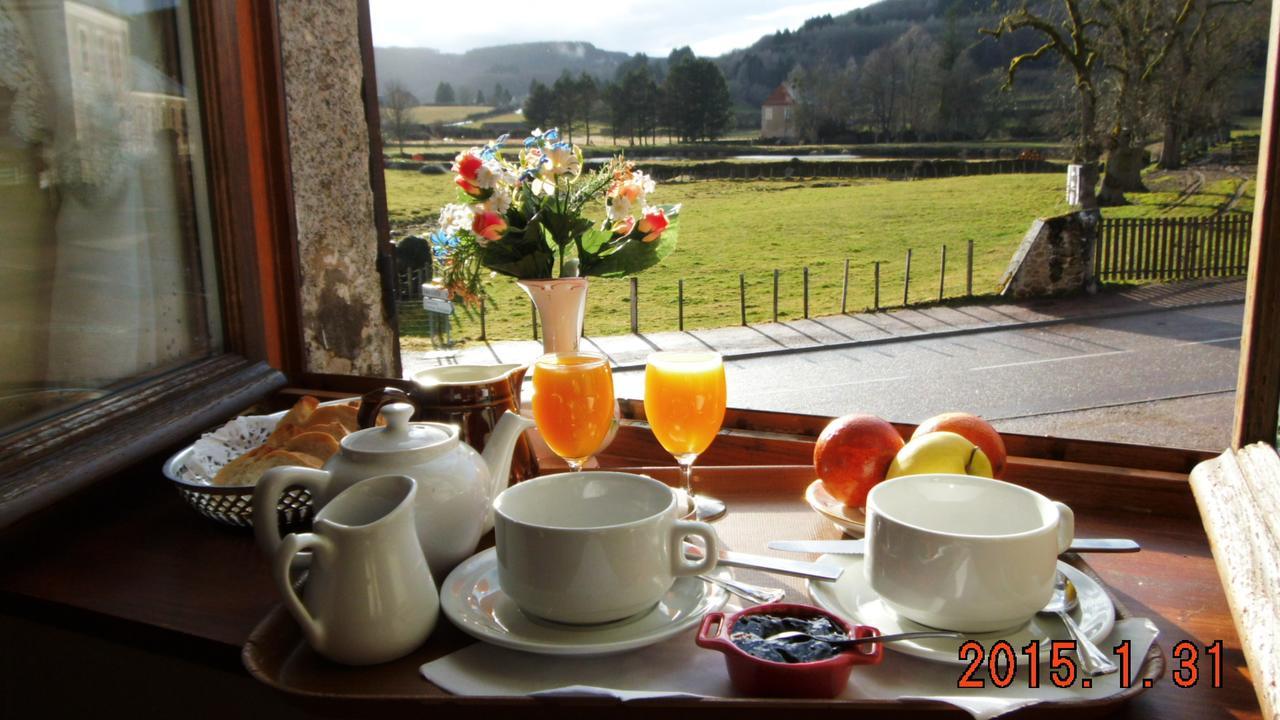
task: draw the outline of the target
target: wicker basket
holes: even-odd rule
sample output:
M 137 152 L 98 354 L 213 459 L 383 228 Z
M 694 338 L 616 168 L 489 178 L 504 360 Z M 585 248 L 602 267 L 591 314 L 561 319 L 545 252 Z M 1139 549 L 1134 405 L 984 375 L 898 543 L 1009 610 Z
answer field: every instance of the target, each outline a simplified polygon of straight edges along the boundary
M 180 469 L 187 453 L 192 450 L 189 446 L 166 462 L 164 474 L 173 482 L 182 498 L 200 514 L 215 521 L 236 527 L 252 528 L 253 488 L 238 486 L 215 486 L 183 478 Z M 281 497 L 277 507 L 279 515 L 279 524 L 282 529 L 299 526 L 309 521 L 313 513 L 313 505 L 310 491 L 299 486 L 288 489 Z

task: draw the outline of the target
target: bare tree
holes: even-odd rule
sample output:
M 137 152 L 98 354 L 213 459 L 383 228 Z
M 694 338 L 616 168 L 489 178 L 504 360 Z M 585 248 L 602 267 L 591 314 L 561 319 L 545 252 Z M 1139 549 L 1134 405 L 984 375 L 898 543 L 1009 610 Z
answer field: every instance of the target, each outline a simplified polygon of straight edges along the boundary
M 882 141 L 889 139 L 896 129 L 899 115 L 902 90 L 902 61 L 898 49 L 891 45 L 877 48 L 868 55 L 861 68 L 859 85 L 862 96 L 867 104 L 873 126 L 877 131 L 877 138 Z
M 1077 95 L 1078 120 L 1076 137 L 1073 144 L 1073 159 L 1082 166 L 1081 189 L 1080 197 L 1082 209 L 1097 216 L 1098 202 L 1095 192 L 1101 148 L 1097 131 L 1099 94 L 1097 85 L 1100 21 L 1083 13 L 1081 0 L 1061 0 L 1065 16 L 1059 23 L 1030 11 L 1025 0 L 1021 7 L 1003 17 L 997 27 L 981 31 L 996 38 L 1024 29 L 1031 29 L 1043 37 L 1043 43 L 1033 51 L 1015 56 L 1007 67 L 1004 88 L 1010 90 L 1019 69 L 1025 64 L 1041 58 L 1050 53 L 1056 53 L 1072 71 Z
M 418 101 L 410 91 L 401 83 L 397 80 L 393 80 L 388 83 L 386 92 L 381 104 L 382 114 L 382 122 L 399 143 L 399 151 L 402 155 L 404 151 L 404 142 L 411 125 L 410 109 L 418 105 Z
M 1162 140 L 1159 168 L 1176 169 L 1182 167 L 1182 145 L 1189 131 L 1208 120 L 1228 103 L 1230 71 L 1244 63 L 1247 43 L 1241 41 L 1249 32 L 1264 33 L 1267 25 L 1266 6 L 1252 13 L 1229 12 L 1224 9 L 1231 5 L 1251 5 L 1250 0 L 1218 0 L 1214 2 L 1198 3 L 1180 34 L 1174 39 L 1164 69 L 1156 80 L 1155 118 L 1160 127 Z

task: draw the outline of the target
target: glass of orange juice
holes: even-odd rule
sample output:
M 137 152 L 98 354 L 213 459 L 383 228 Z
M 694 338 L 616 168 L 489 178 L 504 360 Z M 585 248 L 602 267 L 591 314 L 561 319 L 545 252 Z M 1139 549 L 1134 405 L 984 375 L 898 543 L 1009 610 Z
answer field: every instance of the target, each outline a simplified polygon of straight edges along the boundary
M 673 455 L 681 470 L 684 489 L 698 520 L 710 520 L 723 515 L 726 509 L 723 502 L 707 496 L 695 496 L 692 487 L 692 466 L 697 457 L 709 447 L 722 426 L 726 406 L 726 383 L 722 358 L 718 353 L 698 351 L 667 351 L 649 354 L 647 361 L 645 383 L 645 411 L 649 425 L 660 444 Z
M 551 450 L 566 461 L 573 471 L 578 471 L 593 455 L 601 450 L 616 420 L 613 382 L 609 362 L 605 357 L 591 352 L 574 352 L 545 354 L 535 362 L 533 373 L 534 396 L 532 402 L 533 414 L 538 430 Z

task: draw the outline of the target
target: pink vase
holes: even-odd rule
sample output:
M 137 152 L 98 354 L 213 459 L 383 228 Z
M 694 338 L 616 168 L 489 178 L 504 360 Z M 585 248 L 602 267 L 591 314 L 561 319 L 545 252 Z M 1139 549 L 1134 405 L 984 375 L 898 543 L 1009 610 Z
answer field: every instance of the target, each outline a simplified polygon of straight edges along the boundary
M 588 285 L 588 278 L 560 278 L 556 279 L 532 279 L 516 280 L 517 284 L 529 295 L 537 310 L 541 325 L 544 353 L 577 351 L 582 334 Z

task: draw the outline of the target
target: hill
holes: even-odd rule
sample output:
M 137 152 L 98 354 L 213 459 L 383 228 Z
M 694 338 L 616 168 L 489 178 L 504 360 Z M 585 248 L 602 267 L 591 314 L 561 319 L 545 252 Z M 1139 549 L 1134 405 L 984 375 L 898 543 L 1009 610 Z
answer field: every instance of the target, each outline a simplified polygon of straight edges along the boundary
M 524 96 L 533 80 L 550 84 L 566 70 L 576 76 L 583 71 L 602 79 L 612 79 L 617 68 L 630 57 L 625 53 L 602 50 L 587 42 L 539 42 L 478 48 L 461 54 L 445 53 L 429 48 L 377 47 L 374 52 L 380 92 L 394 79 L 403 84 L 422 102 L 432 102 L 438 83 L 449 82 L 469 103 L 478 89 L 488 96 L 499 83 L 518 100 Z

